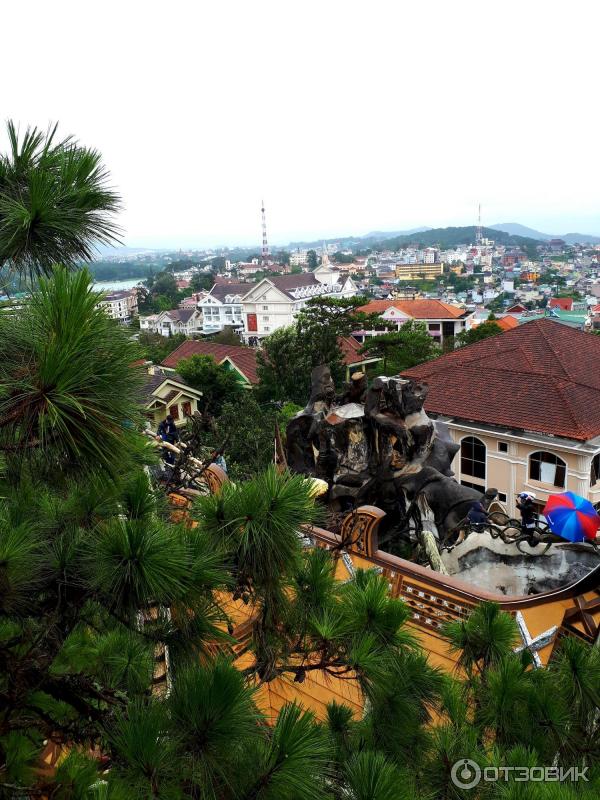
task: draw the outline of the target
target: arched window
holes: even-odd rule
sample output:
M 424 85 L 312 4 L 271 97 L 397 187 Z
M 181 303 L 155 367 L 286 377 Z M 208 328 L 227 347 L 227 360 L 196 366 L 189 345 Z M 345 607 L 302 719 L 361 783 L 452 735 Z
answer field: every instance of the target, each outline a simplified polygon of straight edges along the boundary
M 461 440 L 461 475 L 467 475 L 484 480 L 486 477 L 486 445 L 476 437 L 468 436 Z
M 538 451 L 530 455 L 529 460 L 529 479 L 549 484 L 559 488 L 565 488 L 566 470 L 566 463 L 561 459 L 552 453 L 543 451 Z
M 593 457 L 591 469 L 591 474 L 590 485 L 593 486 L 598 482 L 600 482 L 600 452 Z

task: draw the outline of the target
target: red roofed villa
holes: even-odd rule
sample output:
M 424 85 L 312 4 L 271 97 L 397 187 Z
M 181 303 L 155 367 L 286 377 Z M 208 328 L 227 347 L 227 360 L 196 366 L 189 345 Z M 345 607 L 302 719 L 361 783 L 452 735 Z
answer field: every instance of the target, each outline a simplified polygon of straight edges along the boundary
M 451 435 L 461 448 L 453 467 L 460 483 L 479 489 L 497 488 L 510 513 L 514 515 L 516 495 L 523 490 L 533 491 L 541 508 L 549 495 L 570 490 L 596 503 L 600 501 L 600 337 L 545 318 L 520 326 L 407 370 L 402 376 L 425 382 L 430 388 L 424 408 L 431 414 L 447 422 Z
M 374 300 L 358 309 L 366 313 L 378 313 L 386 322 L 396 323 L 398 331 L 403 323 L 410 319 L 424 322 L 430 334 L 438 344 L 443 344 L 445 338 L 457 336 L 461 331 L 470 329 L 475 312 L 467 310 L 459 306 L 448 304 L 436 299 L 417 299 L 411 300 L 394 299 L 390 300 Z M 354 335 L 362 341 L 371 336 L 376 335 L 378 331 L 357 331 Z
M 232 345 L 227 345 L 204 341 L 190 340 L 183 343 L 164 359 L 162 366 L 171 371 L 175 371 L 180 360 L 196 355 L 204 355 L 211 356 L 216 362 L 234 370 L 238 373 L 240 383 L 249 388 L 258 383 L 257 365 L 256 356 L 257 351 L 252 348 Z
M 191 340 L 184 342 L 165 358 L 161 366 L 170 372 L 175 372 L 179 361 L 194 355 L 207 355 L 212 357 L 216 362 L 234 370 L 238 373 L 240 383 L 247 389 L 259 383 L 257 368 L 257 350 L 253 348 L 233 345 L 226 345 L 205 341 Z M 355 371 L 366 371 L 381 361 L 379 357 L 364 355 L 359 352 L 362 345 L 352 337 L 340 337 L 339 342 L 344 362 L 346 366 L 346 379 Z

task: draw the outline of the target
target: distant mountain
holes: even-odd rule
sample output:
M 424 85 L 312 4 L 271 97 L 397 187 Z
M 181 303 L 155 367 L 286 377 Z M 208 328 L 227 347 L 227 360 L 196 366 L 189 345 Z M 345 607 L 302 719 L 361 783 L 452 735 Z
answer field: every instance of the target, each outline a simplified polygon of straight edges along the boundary
M 390 232 L 376 231 L 370 232 L 358 238 L 367 239 L 389 239 L 397 236 L 410 235 L 432 230 L 430 227 L 424 226 L 426 227 L 419 227 L 411 229 Z
M 120 245 L 115 246 L 102 244 L 96 244 L 95 248 L 97 255 L 95 260 L 99 260 L 104 257 L 109 256 L 113 257 L 120 256 L 125 256 L 143 253 L 164 252 L 164 249 L 158 250 L 153 248 L 124 246 Z
M 474 243 L 477 231 L 476 226 L 467 226 L 463 227 L 455 227 L 427 229 L 421 232 L 377 240 L 363 240 L 363 246 L 368 246 L 374 249 L 398 249 L 409 246 L 425 247 L 436 246 L 442 249 L 447 249 Z M 481 228 L 484 236 L 504 245 L 535 248 L 541 242 L 537 239 L 518 235 L 514 235 L 489 228 Z
M 370 247 L 370 242 L 381 241 L 397 237 L 410 235 L 431 230 L 428 226 L 400 231 L 373 231 L 365 234 L 350 236 L 341 236 L 332 238 L 307 241 L 296 241 L 290 242 L 287 246 L 288 249 L 305 249 L 309 248 L 318 249 L 324 244 L 328 244 L 337 243 L 341 248 L 354 247 Z
M 542 241 L 547 241 L 554 238 L 563 240 L 568 244 L 580 244 L 585 243 L 596 244 L 600 243 L 600 237 L 588 234 L 575 233 L 559 234 L 547 234 L 530 228 L 517 223 L 502 223 L 489 226 L 491 229 L 514 235 L 522 236 L 536 239 Z
M 369 248 L 377 250 L 388 249 L 394 250 L 409 246 L 440 246 L 443 250 L 461 245 L 474 243 L 477 231 L 475 226 L 436 228 L 423 227 L 401 232 L 372 232 L 361 236 L 343 237 L 312 241 L 292 242 L 288 245 L 288 249 L 320 248 L 324 244 L 330 244 L 334 243 L 342 249 L 347 248 L 362 249 Z M 535 238 L 512 234 L 495 229 L 482 228 L 483 235 L 501 244 L 519 246 L 535 245 L 540 244 L 542 240 Z

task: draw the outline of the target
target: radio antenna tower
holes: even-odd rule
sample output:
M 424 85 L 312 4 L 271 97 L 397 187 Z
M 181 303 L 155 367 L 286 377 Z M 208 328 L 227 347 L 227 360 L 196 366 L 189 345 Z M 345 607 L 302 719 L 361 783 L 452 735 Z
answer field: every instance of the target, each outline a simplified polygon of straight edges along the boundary
M 480 245 L 483 238 L 482 234 L 481 215 L 481 203 L 479 203 L 478 208 L 478 223 L 476 229 L 476 244 Z
M 264 202 L 264 199 L 261 206 L 262 224 L 262 260 L 263 264 L 266 264 L 270 256 L 267 238 L 266 221 Z

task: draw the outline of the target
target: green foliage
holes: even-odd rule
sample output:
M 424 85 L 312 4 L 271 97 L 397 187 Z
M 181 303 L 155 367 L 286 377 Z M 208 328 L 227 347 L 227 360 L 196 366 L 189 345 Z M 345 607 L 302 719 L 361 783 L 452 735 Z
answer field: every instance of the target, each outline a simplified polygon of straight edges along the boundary
M 199 406 L 202 412 L 213 415 L 219 415 L 225 402 L 234 402 L 245 390 L 240 383 L 237 372 L 216 363 L 213 357 L 195 354 L 178 362 L 177 371 L 186 382 L 191 386 L 202 391 L 202 397 L 199 401 Z
M 452 648 L 460 653 L 460 663 L 470 674 L 475 670 L 481 673 L 491 666 L 497 664 L 512 652 L 512 648 L 518 637 L 516 622 L 508 614 L 503 614 L 496 603 L 486 602 L 479 605 L 467 620 L 448 623 L 443 630 L 444 634 L 448 639 Z
M 176 281 L 173 275 L 170 271 L 164 271 L 154 276 L 151 293 L 153 295 L 165 296 L 174 303 L 177 301 L 179 293 L 176 285 Z
M 345 254 L 339 251 L 335 252 L 331 259 L 334 263 L 345 264 L 352 264 L 354 261 L 354 256 L 351 254 Z
M 317 297 L 309 300 L 297 318 L 295 325 L 277 330 L 263 341 L 262 351 L 258 353 L 259 395 L 263 400 L 288 401 L 304 406 L 310 390 L 312 369 L 322 364 L 330 366 L 334 381 L 340 387 L 345 376 L 345 368 L 338 338 L 348 336 L 355 330 L 365 327 L 380 327 L 384 324 L 377 315 L 367 314 L 358 310 L 365 302 L 365 298 L 357 297 L 343 299 Z
M 307 265 L 309 270 L 315 270 L 318 265 L 319 261 L 317 256 L 316 251 L 311 249 L 307 253 Z
M 349 336 L 353 330 L 371 321 L 371 316 L 358 311 L 359 307 L 365 303 L 365 297 L 340 298 L 340 299 L 322 296 L 309 299 L 297 318 L 296 324 L 299 340 L 299 346 L 309 354 L 311 367 L 328 364 L 335 379 L 341 380 L 344 372 L 341 353 L 338 341 L 339 337 Z
M 451 271 L 444 277 L 447 283 L 456 293 L 465 292 L 469 289 L 472 289 L 476 284 L 478 279 L 473 276 L 468 276 L 458 275 Z
M 131 428 L 140 420 L 137 394 L 142 376 L 130 366 L 138 355 L 137 349 L 122 328 L 117 325 L 97 306 L 99 295 L 92 291 L 90 274 L 86 271 L 69 273 L 63 268 L 56 268 L 51 279 L 41 279 L 38 290 L 17 310 L 0 314 L 0 452 L 13 459 L 43 461 L 50 469 L 105 470 L 114 471 L 127 451 Z
M 192 276 L 191 285 L 193 292 L 210 291 L 215 282 L 216 273 L 213 271 L 206 273 L 197 273 Z
M 325 787 L 326 770 L 329 752 L 328 743 L 323 731 L 315 722 L 313 713 L 303 712 L 295 703 L 284 707 L 278 717 L 271 736 L 258 751 L 257 770 L 244 788 L 242 797 L 266 800 L 315 800 L 327 798 Z
M 45 134 L 36 128 L 28 127 L 22 137 L 12 121 L 7 124 L 9 152 L 0 156 L 0 267 L 32 280 L 50 275 L 54 264 L 61 263 L 71 268 L 82 260 L 91 261 L 96 243 L 110 244 L 117 241 L 118 228 L 112 220 L 120 205 L 119 196 L 108 187 L 108 174 L 97 151 L 80 146 L 72 137 L 56 140 L 56 126 Z
M 226 460 L 229 477 L 234 481 L 247 480 L 266 469 L 272 462 L 273 458 L 275 427 L 277 417 L 273 406 L 263 407 L 259 405 L 253 391 L 244 390 L 236 394 L 235 399 L 227 399 L 222 406 L 220 415 L 215 419 L 213 432 L 207 443 L 216 449 L 226 443 L 224 454 Z
M 88 267 L 95 281 L 113 281 L 131 279 L 136 279 L 142 282 L 158 270 L 155 263 L 149 263 L 147 260 L 139 261 L 116 262 L 99 260 L 93 260 Z
M 98 781 L 98 766 L 96 761 L 92 758 L 76 751 L 71 751 L 57 768 L 55 777 L 56 789 L 55 797 L 59 800 L 89 800 L 91 787 Z
M 236 346 L 243 346 L 239 336 L 232 326 L 226 324 L 220 332 L 210 337 L 210 341 L 220 344 Z
M 161 364 L 167 356 L 171 354 L 176 348 L 186 340 L 185 334 L 175 334 L 170 337 L 165 337 L 157 333 L 153 333 L 148 331 L 142 331 L 139 335 L 138 341 L 141 351 L 141 357 L 156 364 Z
M 457 335 L 455 339 L 457 347 L 463 347 L 493 336 L 496 336 L 504 331 L 491 317 L 488 320 L 469 330 L 462 331 Z
M 258 393 L 261 400 L 290 401 L 296 404 L 304 405 L 310 391 L 311 360 L 308 352 L 301 347 L 296 326 L 280 328 L 262 341 L 262 348 L 257 354 L 257 369 L 260 383 Z
M 411 610 L 389 594 L 389 577 L 361 569 L 344 585 L 335 580 L 336 562 L 331 551 L 303 546 L 308 528 L 321 520 L 310 480 L 262 466 L 271 450 L 274 420 L 294 412 L 288 405 L 265 413 L 249 391 L 232 396 L 215 363 L 193 362 L 188 370 L 215 407 L 223 402 L 217 433 L 230 433 L 231 464 L 254 477 L 227 483 L 218 495 L 199 497 L 192 511 L 197 527 L 175 524 L 142 468 L 146 446 L 135 430 L 138 382 L 131 364 L 137 353 L 126 334 L 97 309 L 87 273 L 69 274 L 61 267 L 20 310 L 0 315 L 0 444 L 5 469 L 0 481 L 0 795 L 10 797 L 51 797 L 63 800 L 161 798 L 183 800 L 415 800 L 464 797 L 450 781 L 451 766 L 460 758 L 473 757 L 483 766 L 528 764 L 588 767 L 590 782 L 582 787 L 499 784 L 484 788 L 482 799 L 597 797 L 600 792 L 600 651 L 577 639 L 563 639 L 546 670 L 533 669 L 529 652 L 513 652 L 519 640 L 514 619 L 492 603 L 480 604 L 467 619 L 445 625 L 443 633 L 457 653 L 462 672 L 445 676 L 431 664 L 406 626 Z M 302 684 L 312 672 L 355 684 L 366 702 L 360 720 L 352 708 L 330 703 L 324 723 L 292 702 L 268 726 L 256 703 L 257 688 L 278 677 Z M 243 669 L 230 660 L 232 639 L 225 631 L 230 594 L 247 605 L 253 623 Z M 310 311 L 291 341 L 296 348 L 303 331 L 316 335 L 327 320 L 339 336 L 359 319 L 351 304 L 331 307 L 327 302 Z M 64 743 L 67 752 L 53 774 L 41 776 L 38 769 L 43 748 L 50 740 Z M 158 696 L 154 682 L 157 654 L 168 653 L 168 692 Z M 309 351 L 305 363 L 333 352 L 330 339 Z
M 403 775 L 393 762 L 388 761 L 382 753 L 370 751 L 366 751 L 355 754 L 348 762 L 345 775 L 348 785 L 348 800 L 408 800 L 414 796 L 411 791 L 411 787 L 407 786 Z
M 291 420 L 294 417 L 302 410 L 303 406 L 290 402 L 285 402 L 277 412 L 277 419 L 282 435 L 284 435 L 287 425 Z
M 413 320 L 409 320 L 401 326 L 400 330 L 382 334 L 368 338 L 360 351 L 371 357 L 379 357 L 383 359 L 383 373 L 389 375 L 398 374 L 409 368 L 425 362 L 434 358 L 441 354 L 441 349 L 429 334 L 425 323 Z
M 287 266 L 290 264 L 290 253 L 285 250 L 279 250 L 274 254 L 274 258 L 277 264 L 281 264 Z
M 139 302 L 139 310 L 141 315 L 157 313 L 175 308 L 180 300 L 191 293 L 188 291 L 179 291 L 177 287 L 175 278 L 169 268 L 152 275 L 146 280 L 146 285 L 149 290 L 148 295 Z

